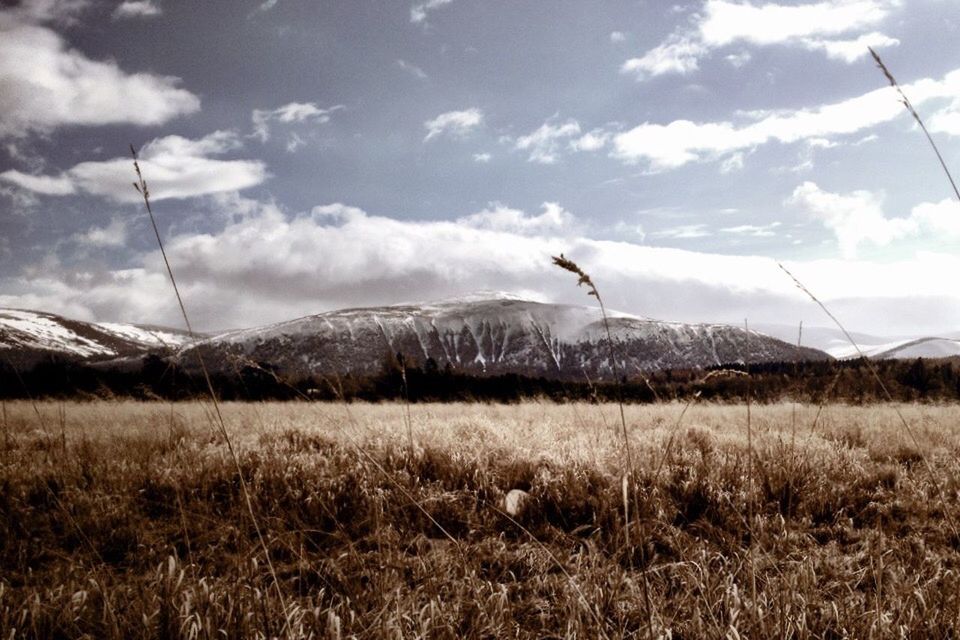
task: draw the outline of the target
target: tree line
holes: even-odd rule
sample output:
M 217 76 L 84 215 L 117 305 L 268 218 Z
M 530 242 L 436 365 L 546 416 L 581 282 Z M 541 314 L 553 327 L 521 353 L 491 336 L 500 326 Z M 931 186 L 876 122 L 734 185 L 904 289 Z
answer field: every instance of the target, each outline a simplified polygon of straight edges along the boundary
M 703 401 L 742 402 L 749 396 L 756 402 L 784 401 L 868 403 L 887 399 L 884 387 L 896 401 L 960 401 L 960 359 L 949 359 L 883 360 L 870 362 L 880 378 L 874 376 L 865 360 L 760 363 L 750 365 L 748 377 L 743 363 L 705 369 L 682 369 L 624 375 L 620 384 L 624 401 L 635 403 L 688 399 L 697 393 Z M 370 376 L 327 376 L 278 372 L 267 363 L 252 363 L 210 375 L 218 396 L 225 400 L 352 400 L 373 401 L 406 399 L 412 402 L 451 401 L 517 402 L 531 397 L 563 401 L 607 402 L 616 400 L 616 385 L 611 381 L 574 381 L 516 374 L 477 376 L 461 373 L 449 363 L 441 365 L 431 358 L 421 362 L 400 354 L 386 354 L 377 374 Z M 125 368 L 107 367 L 54 358 L 41 361 L 28 370 L 20 370 L 8 362 L 0 363 L 0 397 L 5 399 L 42 398 L 78 399 L 129 398 L 148 400 L 184 400 L 200 398 L 208 393 L 201 371 L 152 354 Z

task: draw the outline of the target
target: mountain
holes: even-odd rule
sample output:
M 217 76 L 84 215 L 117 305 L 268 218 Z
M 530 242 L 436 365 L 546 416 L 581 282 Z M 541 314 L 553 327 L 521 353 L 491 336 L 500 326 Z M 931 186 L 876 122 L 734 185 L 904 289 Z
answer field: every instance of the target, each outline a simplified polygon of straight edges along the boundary
M 51 356 L 84 361 L 102 361 L 116 358 L 138 356 L 151 352 L 172 351 L 183 347 L 191 340 L 186 333 L 171 329 L 141 325 L 113 323 L 90 323 L 72 320 L 50 313 L 13 309 L 0 309 L 0 358 L 19 367 L 32 365 Z
M 339 310 L 254 329 L 230 332 L 191 344 L 180 353 L 183 363 L 194 362 L 198 352 L 213 370 L 229 371 L 253 362 L 268 365 L 286 373 L 371 375 L 381 371 L 387 359 L 398 353 L 421 366 L 431 358 L 438 366 L 478 375 L 514 373 L 571 379 L 608 378 L 612 375 L 604 324 L 598 307 L 540 303 L 501 293 L 488 293 L 427 303 Z M 697 368 L 743 361 L 748 344 L 750 362 L 813 360 L 830 358 L 819 350 L 801 348 L 751 330 L 749 340 L 744 329 L 720 324 L 687 324 L 661 321 L 610 311 L 609 326 L 623 373 L 677 368 Z
M 869 358 L 884 359 L 942 358 L 960 355 L 960 339 L 941 337 L 922 337 L 920 338 L 909 338 L 869 344 L 858 343 L 861 352 Z M 859 352 L 848 343 L 845 349 L 837 349 L 834 354 L 837 358 L 843 359 L 859 357 Z
M 861 352 L 868 357 L 878 359 L 942 358 L 960 355 L 960 334 L 950 333 L 940 336 L 904 336 L 884 337 L 851 332 L 851 336 L 856 342 Z M 848 359 L 860 357 L 857 348 L 853 347 L 840 329 L 826 327 L 804 327 L 801 343 L 821 350 L 838 359 Z M 798 326 L 776 325 L 757 325 L 758 330 L 784 340 L 796 343 Z

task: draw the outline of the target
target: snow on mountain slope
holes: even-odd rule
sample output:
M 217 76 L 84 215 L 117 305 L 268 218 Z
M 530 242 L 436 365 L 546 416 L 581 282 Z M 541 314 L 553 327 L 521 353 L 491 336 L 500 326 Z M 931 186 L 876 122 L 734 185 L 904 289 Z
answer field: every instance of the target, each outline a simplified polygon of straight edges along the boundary
M 0 349 L 12 349 L 21 348 L 53 351 L 83 357 L 116 355 L 114 350 L 91 337 L 74 323 L 63 322 L 61 318 L 52 314 L 10 309 L 2 309 L 0 313 Z
M 117 323 L 96 323 L 96 326 L 108 333 L 130 341 L 138 343 L 151 348 L 176 348 L 184 346 L 191 341 L 189 334 L 158 327 L 154 327 Z
M 114 323 L 95 324 L 72 320 L 50 313 L 13 309 L 0 309 L 0 355 L 13 363 L 28 364 L 52 355 L 85 360 L 100 360 L 118 357 L 139 355 L 149 351 L 163 349 L 166 345 L 179 347 L 186 344 L 188 337 L 171 330 L 159 329 Z
M 898 340 L 879 344 L 858 344 L 862 353 L 867 357 L 881 359 L 939 358 L 960 355 L 960 339 L 932 337 L 925 337 Z M 832 350 L 831 354 L 839 359 L 854 358 L 859 356 L 856 349 L 848 343 L 845 347 Z
M 938 358 L 960 355 L 960 333 L 955 332 L 939 336 L 902 336 L 884 337 L 852 332 L 851 336 L 863 354 L 868 357 L 882 359 Z M 847 359 L 860 357 L 857 350 L 840 329 L 827 327 L 808 327 L 803 328 L 802 344 L 822 350 L 839 359 Z M 778 325 L 758 325 L 758 330 L 789 342 L 797 343 L 798 326 Z
M 380 371 L 386 358 L 397 353 L 422 364 L 430 357 L 440 366 L 478 374 L 518 373 L 580 379 L 586 374 L 594 378 L 612 374 L 601 311 L 594 307 L 539 303 L 508 295 L 487 293 L 427 303 L 335 311 L 259 328 L 231 332 L 197 343 L 181 353 L 188 361 L 193 348 L 202 350 L 207 363 L 227 367 L 249 359 L 295 373 L 369 375 Z M 800 348 L 752 331 L 748 341 L 743 329 L 722 325 L 691 325 L 658 321 L 611 311 L 610 327 L 623 371 L 710 366 L 743 360 L 748 343 L 751 362 L 827 358 L 826 353 Z

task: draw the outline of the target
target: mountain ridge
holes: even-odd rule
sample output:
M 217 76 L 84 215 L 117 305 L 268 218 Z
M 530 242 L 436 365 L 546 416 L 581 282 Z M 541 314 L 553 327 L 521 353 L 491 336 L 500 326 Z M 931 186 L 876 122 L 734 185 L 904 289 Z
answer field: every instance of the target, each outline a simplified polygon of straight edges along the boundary
M 601 379 L 613 375 L 602 312 L 596 307 L 538 302 L 509 294 L 470 295 L 424 303 L 341 309 L 256 328 L 239 330 L 213 336 L 183 348 L 179 357 L 187 362 L 199 353 L 213 369 L 225 369 L 255 362 L 287 373 L 345 375 L 374 375 L 383 368 L 385 361 L 398 354 L 421 363 L 432 360 L 435 365 L 477 375 L 492 375 L 506 373 L 582 379 L 584 375 Z M 722 324 L 692 324 L 657 320 L 610 310 L 608 320 L 618 362 L 626 373 L 678 368 L 700 368 L 744 361 L 758 362 L 829 359 L 829 355 L 817 350 L 795 346 L 751 330 L 749 340 L 744 329 Z

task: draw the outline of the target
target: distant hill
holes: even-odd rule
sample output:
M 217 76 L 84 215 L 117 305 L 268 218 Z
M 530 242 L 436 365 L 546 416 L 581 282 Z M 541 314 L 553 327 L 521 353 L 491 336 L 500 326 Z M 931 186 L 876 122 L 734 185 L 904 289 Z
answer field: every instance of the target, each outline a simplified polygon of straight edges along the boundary
M 950 333 L 939 336 L 902 336 L 884 337 L 852 332 L 851 336 L 856 342 L 860 350 L 865 356 L 876 359 L 891 359 L 940 358 L 960 356 L 960 334 Z M 839 329 L 824 327 L 804 327 L 802 339 L 803 344 L 825 351 L 836 358 L 846 359 L 859 357 L 859 353 Z M 798 330 L 797 326 L 767 324 L 756 327 L 761 331 L 782 339 L 796 343 Z
M 65 359 L 87 362 L 96 362 L 118 358 L 139 356 L 152 352 L 162 352 L 173 353 L 188 343 L 190 339 L 186 333 L 172 329 L 139 325 L 115 323 L 91 323 L 67 319 L 56 314 L 16 309 L 0 309 L 0 356 L 18 367 L 31 366 L 37 362 L 54 356 Z
M 472 375 L 516 374 L 583 380 L 585 376 L 597 379 L 611 377 L 612 371 L 601 313 L 596 307 L 541 303 L 502 293 L 487 293 L 426 303 L 331 311 L 269 326 L 224 333 L 185 347 L 180 358 L 188 364 L 200 352 L 210 367 L 223 371 L 251 362 L 269 365 L 281 372 L 300 375 L 335 374 L 373 375 L 381 371 L 387 358 L 399 354 L 420 365 L 431 359 L 436 365 Z M 794 345 L 757 332 L 721 324 L 689 324 L 660 321 L 617 312 L 610 313 L 610 328 L 623 374 L 679 368 L 699 368 L 745 361 L 764 362 L 830 359 L 830 355 L 818 350 Z

